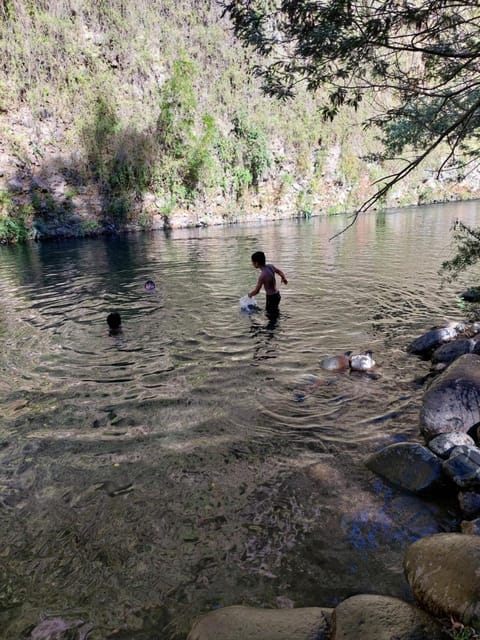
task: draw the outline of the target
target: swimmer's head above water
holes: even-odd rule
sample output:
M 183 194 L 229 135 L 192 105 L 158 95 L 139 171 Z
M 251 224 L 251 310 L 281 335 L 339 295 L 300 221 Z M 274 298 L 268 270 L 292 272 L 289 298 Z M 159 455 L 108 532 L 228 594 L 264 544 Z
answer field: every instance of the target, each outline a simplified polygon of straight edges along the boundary
M 156 285 L 155 284 L 152 280 L 147 280 L 145 283 L 145 289 L 149 291 L 150 291 L 154 290 Z
M 121 331 L 121 315 L 117 312 L 112 312 L 108 314 L 106 321 L 109 327 L 110 335 L 117 334 Z

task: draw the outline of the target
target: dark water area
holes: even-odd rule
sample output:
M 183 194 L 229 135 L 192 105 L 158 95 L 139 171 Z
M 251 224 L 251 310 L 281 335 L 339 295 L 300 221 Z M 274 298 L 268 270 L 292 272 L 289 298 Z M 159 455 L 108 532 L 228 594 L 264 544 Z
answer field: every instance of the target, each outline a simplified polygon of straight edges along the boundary
M 0 529 L 0 638 L 29 638 L 34 627 L 49 617 L 83 622 L 89 638 L 184 639 L 195 615 L 232 603 L 263 607 L 332 606 L 352 594 L 366 592 L 411 598 L 401 570 L 405 547 L 418 537 L 459 526 L 453 503 L 410 496 L 387 486 L 364 467 L 364 459 L 375 450 L 397 440 L 419 440 L 418 415 L 423 390 L 417 379 L 428 372 L 428 364 L 406 352 L 409 342 L 432 326 L 467 317 L 458 295 L 473 277 L 441 286 L 439 265 L 452 254 L 450 226 L 457 217 L 467 224 L 479 224 L 480 202 L 468 202 L 365 215 L 344 235 L 328 240 L 349 221 L 344 217 L 177 231 L 116 238 L 45 243 L 0 249 Z M 238 299 L 254 287 L 257 276 L 249 257 L 257 248 L 286 273 L 290 284 L 281 287 L 281 314 L 273 323 L 263 313 L 241 312 Z M 327 355 L 372 349 L 381 377 L 321 372 L 318 362 Z M 113 310 L 122 314 L 123 331 L 110 336 L 105 317 Z M 157 284 L 152 292 L 143 287 L 149 278 Z M 256 296 L 263 309 L 264 292 Z

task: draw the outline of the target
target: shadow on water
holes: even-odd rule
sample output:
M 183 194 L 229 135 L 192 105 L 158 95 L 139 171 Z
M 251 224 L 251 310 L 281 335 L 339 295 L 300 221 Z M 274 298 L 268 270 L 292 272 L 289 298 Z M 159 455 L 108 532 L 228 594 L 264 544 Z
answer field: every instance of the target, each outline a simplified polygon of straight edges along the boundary
M 216 607 L 242 603 L 257 606 L 330 606 L 351 594 L 366 591 L 411 598 L 401 571 L 405 546 L 420 536 L 457 527 L 456 510 L 446 497 L 443 505 L 399 492 L 373 477 L 363 463 L 368 454 L 398 439 L 418 439 L 418 415 L 423 387 L 415 381 L 429 366 L 406 352 L 408 343 L 427 327 L 459 316 L 454 287 L 438 288 L 437 270 L 457 206 L 371 216 L 335 244 L 327 242 L 342 220 L 322 219 L 223 229 L 186 230 L 124 238 L 100 238 L 86 242 L 66 241 L 0 250 L 0 392 L 3 400 L 0 427 L 0 524 L 2 535 L 0 622 L 6 637 L 26 637 L 43 620 L 58 617 L 91 625 L 90 640 L 110 637 L 184 639 L 195 616 Z M 259 246 L 286 271 L 290 284 L 282 289 L 281 311 L 277 318 L 240 312 L 239 300 L 256 279 L 248 257 Z M 318 362 L 328 355 L 372 349 L 381 375 L 377 377 L 322 371 Z M 122 336 L 109 336 L 106 317 L 113 309 L 122 315 Z M 472 223 L 477 215 L 476 204 L 462 205 Z M 157 284 L 153 291 L 144 289 L 148 278 Z

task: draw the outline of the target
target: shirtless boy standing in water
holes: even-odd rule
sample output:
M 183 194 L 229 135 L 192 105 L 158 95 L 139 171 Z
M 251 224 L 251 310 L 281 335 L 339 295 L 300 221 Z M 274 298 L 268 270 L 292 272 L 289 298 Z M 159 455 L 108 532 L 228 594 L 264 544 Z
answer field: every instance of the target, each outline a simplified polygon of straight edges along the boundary
M 264 252 L 259 251 L 252 254 L 251 259 L 254 267 L 261 270 L 256 287 L 248 294 L 249 298 L 254 296 L 264 287 L 266 295 L 266 310 L 267 314 L 277 314 L 281 298 L 280 294 L 276 287 L 275 273 L 279 275 L 283 284 L 289 284 L 283 272 L 271 264 L 266 264 L 266 258 Z

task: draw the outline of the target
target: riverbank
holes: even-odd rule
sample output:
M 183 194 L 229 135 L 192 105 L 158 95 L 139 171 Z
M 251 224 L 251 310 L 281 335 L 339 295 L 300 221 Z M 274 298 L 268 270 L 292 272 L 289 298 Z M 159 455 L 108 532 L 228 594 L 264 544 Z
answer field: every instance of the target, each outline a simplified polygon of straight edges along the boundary
M 6 184 L 11 195 L 4 198 L 2 215 L 2 204 L 0 200 L 0 245 L 28 241 L 44 241 L 69 238 L 87 238 L 137 233 L 160 230 L 167 233 L 177 229 L 199 228 L 263 222 L 267 223 L 290 219 L 302 219 L 332 215 L 353 215 L 354 211 L 344 211 L 336 204 L 329 201 L 330 193 L 312 199 L 308 210 L 298 210 L 297 199 L 303 188 L 301 184 L 293 185 L 289 193 L 285 193 L 281 202 L 273 202 L 271 197 L 272 185 L 265 187 L 265 192 L 250 196 L 247 203 L 237 203 L 236 207 L 219 197 L 214 201 L 203 201 L 196 205 L 172 209 L 169 214 L 161 213 L 162 205 L 154 195 L 147 196 L 137 203 L 135 211 L 130 220 L 122 222 L 103 215 L 101 198 L 97 191 L 86 188 L 78 189 L 76 195 L 66 196 L 67 185 L 57 181 L 54 191 L 41 179 L 29 178 L 25 180 L 12 179 Z M 442 199 L 435 198 L 417 203 L 407 204 L 400 208 L 471 201 L 480 198 L 480 191 L 442 193 Z M 17 218 L 12 217 L 6 212 L 11 209 L 20 212 Z M 344 199 L 340 191 L 336 198 Z M 34 212 L 31 202 L 36 202 Z

